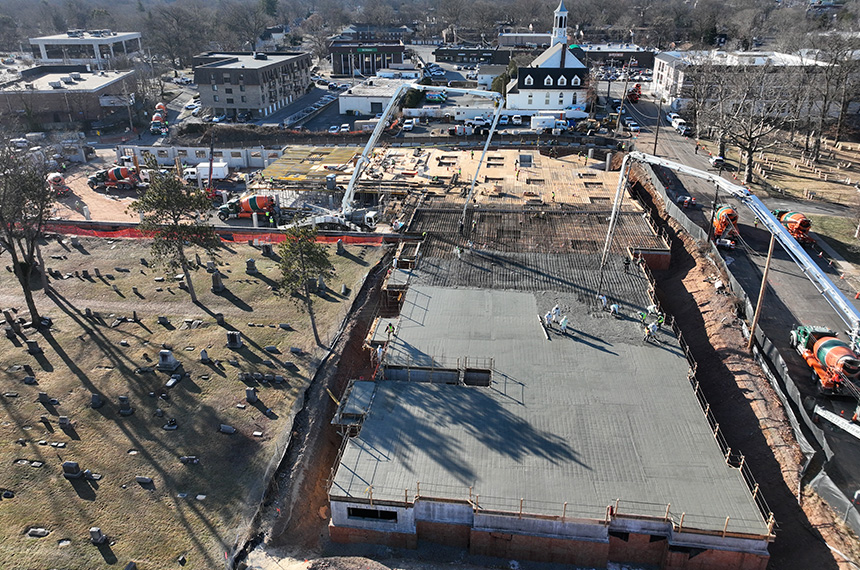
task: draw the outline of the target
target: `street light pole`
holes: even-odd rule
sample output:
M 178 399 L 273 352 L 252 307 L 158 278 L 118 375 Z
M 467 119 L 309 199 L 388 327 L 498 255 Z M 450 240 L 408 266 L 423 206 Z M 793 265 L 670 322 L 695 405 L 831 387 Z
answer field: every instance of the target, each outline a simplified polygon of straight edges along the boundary
M 656 125 L 655 134 L 654 146 L 652 154 L 657 157 L 657 148 L 659 132 L 660 125 L 662 114 L 662 105 L 663 99 L 661 95 L 658 102 L 658 112 Z

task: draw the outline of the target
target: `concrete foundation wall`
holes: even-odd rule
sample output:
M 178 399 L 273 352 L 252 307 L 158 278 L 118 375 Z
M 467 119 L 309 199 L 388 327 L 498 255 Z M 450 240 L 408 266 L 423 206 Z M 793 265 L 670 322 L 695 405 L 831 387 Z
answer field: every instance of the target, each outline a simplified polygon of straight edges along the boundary
M 712 550 L 685 552 L 674 551 L 670 549 L 666 554 L 661 567 L 665 570 L 765 570 L 770 557 L 762 555 L 728 551 Z
M 416 521 L 430 521 L 434 523 L 447 523 L 468 525 L 469 527 L 473 526 L 474 516 L 474 512 L 471 506 L 467 504 L 457 504 L 439 501 L 431 501 L 418 499 L 414 504 L 414 517 Z
M 605 566 L 609 555 L 609 542 L 592 542 L 495 532 L 472 530 L 470 538 L 470 552 L 474 554 L 546 562 L 572 564 L 584 566 Z
M 606 526 L 599 524 L 591 524 L 572 522 L 562 522 L 558 520 L 550 520 L 512 517 L 508 516 L 488 515 L 477 513 L 474 517 L 474 528 L 489 531 L 507 531 L 537 535 L 557 537 L 564 539 L 578 539 L 604 542 L 608 540 L 608 530 Z
M 416 524 L 418 540 L 431 542 L 463 549 L 469 549 L 470 546 L 471 526 L 459 524 L 440 523 L 425 521 L 417 521 Z
M 338 527 L 345 526 L 358 529 L 367 529 L 384 533 L 404 533 L 414 535 L 416 531 L 413 509 L 399 507 L 362 504 L 363 503 L 350 503 L 339 501 L 330 501 L 332 524 Z M 397 513 L 397 521 L 378 520 L 349 517 L 348 508 L 371 509 L 382 511 L 393 511 Z
M 614 533 L 610 538 L 609 560 L 613 562 L 622 562 L 626 563 L 659 565 L 663 560 L 668 547 L 668 541 L 665 536 L 641 534 Z
M 413 534 L 378 531 L 369 529 L 362 529 L 343 526 L 334 526 L 330 524 L 329 528 L 330 536 L 333 542 L 342 543 L 363 543 L 378 544 L 396 548 L 406 548 L 413 549 L 417 547 L 417 536 Z

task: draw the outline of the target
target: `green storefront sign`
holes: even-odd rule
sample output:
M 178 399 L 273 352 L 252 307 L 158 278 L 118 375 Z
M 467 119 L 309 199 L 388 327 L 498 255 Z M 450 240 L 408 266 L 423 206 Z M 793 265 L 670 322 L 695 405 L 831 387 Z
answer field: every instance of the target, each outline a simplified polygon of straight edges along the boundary
M 373 53 L 377 52 L 377 48 L 357 48 L 357 53 Z

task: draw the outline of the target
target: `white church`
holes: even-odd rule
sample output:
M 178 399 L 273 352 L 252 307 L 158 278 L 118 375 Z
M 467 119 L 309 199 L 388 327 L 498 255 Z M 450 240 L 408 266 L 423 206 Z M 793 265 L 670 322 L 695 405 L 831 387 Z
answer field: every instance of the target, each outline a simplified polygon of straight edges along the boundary
M 566 111 L 566 118 L 579 118 L 585 116 L 588 70 L 567 46 L 568 11 L 561 0 L 554 13 L 554 25 L 552 30 L 550 47 L 535 59 L 529 66 L 520 68 L 517 77 L 506 86 L 506 104 L 507 114 L 533 115 L 541 111 Z

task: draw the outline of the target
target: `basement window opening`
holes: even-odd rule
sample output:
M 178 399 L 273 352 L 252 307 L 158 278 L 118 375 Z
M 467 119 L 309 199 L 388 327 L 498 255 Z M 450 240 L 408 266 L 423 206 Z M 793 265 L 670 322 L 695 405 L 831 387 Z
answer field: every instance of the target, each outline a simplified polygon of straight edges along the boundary
M 353 519 L 386 521 L 393 522 L 397 522 L 397 511 L 386 511 L 375 509 L 352 507 L 348 507 L 347 512 L 349 518 Z

